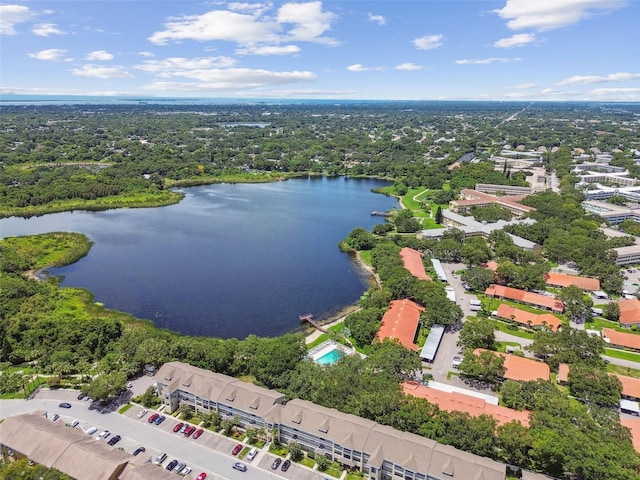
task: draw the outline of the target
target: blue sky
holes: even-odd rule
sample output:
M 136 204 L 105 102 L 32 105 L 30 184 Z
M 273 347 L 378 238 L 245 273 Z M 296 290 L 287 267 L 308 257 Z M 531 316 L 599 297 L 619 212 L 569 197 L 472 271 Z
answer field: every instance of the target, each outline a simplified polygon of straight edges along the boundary
M 551 100 L 640 101 L 640 0 L 471 0 L 238 2 L 150 0 L 17 1 L 0 3 L 0 93 L 258 98 L 457 100 Z

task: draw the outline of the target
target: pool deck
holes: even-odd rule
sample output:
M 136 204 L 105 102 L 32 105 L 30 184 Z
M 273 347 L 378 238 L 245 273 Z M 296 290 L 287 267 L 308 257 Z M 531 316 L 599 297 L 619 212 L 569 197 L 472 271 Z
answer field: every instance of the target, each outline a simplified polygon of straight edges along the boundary
M 313 348 L 307 353 L 307 357 L 311 359 L 316 362 L 320 358 L 334 350 L 339 350 L 343 352 L 347 355 L 354 353 L 350 349 L 338 343 L 333 340 L 328 340 Z

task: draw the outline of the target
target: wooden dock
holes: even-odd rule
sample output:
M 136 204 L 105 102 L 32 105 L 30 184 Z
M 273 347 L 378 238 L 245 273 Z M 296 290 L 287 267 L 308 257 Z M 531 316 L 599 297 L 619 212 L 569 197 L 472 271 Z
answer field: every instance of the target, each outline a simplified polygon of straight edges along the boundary
M 371 216 L 377 216 L 388 217 L 392 215 L 389 212 L 373 211 L 371 212 Z
M 308 314 L 300 315 L 299 318 L 300 322 L 306 322 L 316 329 L 324 333 L 328 333 L 330 332 L 317 324 L 313 318 L 313 314 L 309 313 Z

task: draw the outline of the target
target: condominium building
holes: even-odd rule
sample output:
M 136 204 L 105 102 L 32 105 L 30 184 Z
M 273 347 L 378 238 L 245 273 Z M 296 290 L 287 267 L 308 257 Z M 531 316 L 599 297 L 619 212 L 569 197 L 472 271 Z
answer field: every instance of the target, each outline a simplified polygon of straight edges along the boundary
M 506 476 L 506 465 L 447 446 L 421 436 L 396 430 L 366 419 L 297 399 L 284 402 L 284 397 L 278 392 L 261 388 L 233 378 L 178 362 L 171 362 L 162 366 L 156 375 L 158 390 L 163 403 L 173 412 L 182 400 L 202 412 L 219 411 L 224 417 L 235 416 L 246 426 L 264 426 L 268 432 L 272 432 L 283 442 L 295 441 L 308 450 L 348 466 L 360 469 L 376 480 L 406 479 L 413 480 L 504 480 Z M 228 394 L 232 391 L 236 392 L 232 397 Z
M 510 211 L 514 216 L 519 217 L 536 209 L 519 203 L 526 195 L 493 196 L 476 190 L 464 189 L 461 192 L 462 199 L 450 202 L 450 209 L 455 212 L 463 212 L 468 211 L 473 207 L 485 207 L 491 205 L 497 205 Z

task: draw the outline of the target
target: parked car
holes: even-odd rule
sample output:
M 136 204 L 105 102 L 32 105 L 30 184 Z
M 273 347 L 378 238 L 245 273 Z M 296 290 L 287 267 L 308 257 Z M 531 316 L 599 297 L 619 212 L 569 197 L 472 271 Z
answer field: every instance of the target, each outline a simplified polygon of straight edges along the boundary
M 134 456 L 136 456 L 141 453 L 146 452 L 146 448 L 142 446 L 140 447 L 138 447 L 133 453 Z
M 167 454 L 166 453 L 162 453 L 158 455 L 155 460 L 155 463 L 160 464 L 166 460 L 167 456 Z
M 196 477 L 196 480 L 205 480 L 207 478 L 207 474 L 203 472 Z
M 172 471 L 178 463 L 178 461 L 179 460 L 175 459 L 171 461 L 165 467 L 167 471 Z
M 143 418 L 148 412 L 148 410 L 147 409 L 143 409 L 137 414 L 137 418 Z
M 184 468 L 186 467 L 186 464 L 181 462 L 182 463 L 178 463 L 178 465 L 174 468 L 174 472 L 177 473 L 181 473 Z
M 53 417 L 52 415 L 51 420 L 55 422 L 59 417 L 59 415 L 57 414 L 53 414 Z
M 85 394 L 81 392 L 77 395 L 77 399 L 82 401 L 85 396 Z
M 240 471 L 245 472 L 247 471 L 247 466 L 243 463 L 239 462 L 235 462 L 237 463 L 234 463 L 233 468 Z
M 237 455 L 242 450 L 243 446 L 242 444 L 238 444 L 233 448 L 232 453 L 233 456 Z
M 68 425 L 72 428 L 74 428 L 78 426 L 79 425 L 79 421 L 76 419 L 75 419 Z
M 282 461 L 280 458 L 276 458 L 271 465 L 271 469 L 273 470 L 277 470 L 280 465 Z
M 247 459 L 247 461 L 251 461 L 255 458 L 258 453 L 258 449 L 254 447 L 248 453 L 246 457 Z
M 128 390 L 129 389 L 133 388 L 133 384 L 132 383 L 128 383 L 127 386 Z
M 186 466 L 179 472 L 182 475 L 187 475 L 191 473 L 192 469 L 192 467 Z
M 191 425 L 187 427 L 184 432 L 184 436 L 187 437 L 191 436 L 196 429 L 197 428 Z
M 107 443 L 109 444 L 107 445 L 113 446 L 121 440 L 121 436 L 120 435 L 116 435 L 110 439 Z
M 281 471 L 286 472 L 289 468 L 291 464 L 291 461 L 287 459 L 287 460 L 284 461 L 281 467 Z
M 97 432 L 97 428 L 95 427 L 91 427 L 84 431 L 89 435 L 92 435 Z
M 148 423 L 154 423 L 156 419 L 160 417 L 161 416 L 157 413 L 153 413 L 148 419 Z
M 175 433 L 178 432 L 182 427 L 183 429 L 184 424 L 183 422 L 179 422 L 181 423 L 177 423 L 173 428 L 173 432 Z
M 193 434 L 192 438 L 195 439 L 199 438 L 203 433 L 205 431 L 201 428 L 199 429 L 197 429 Z
M 110 433 L 110 431 L 108 430 L 103 430 L 98 436 L 98 438 L 103 438 L 105 439 L 109 437 Z
M 71 404 L 66 402 L 63 402 L 59 404 L 60 409 L 61 408 L 65 408 L 67 409 L 71 408 Z
M 185 423 L 182 423 L 182 425 L 179 431 L 180 433 L 184 433 L 188 427 L 189 425 Z
M 462 357 L 458 356 L 454 356 L 452 366 L 457 369 L 462 362 L 463 361 Z
M 161 424 L 166 418 L 164 415 L 162 415 L 160 416 L 154 420 L 154 424 L 157 425 Z

